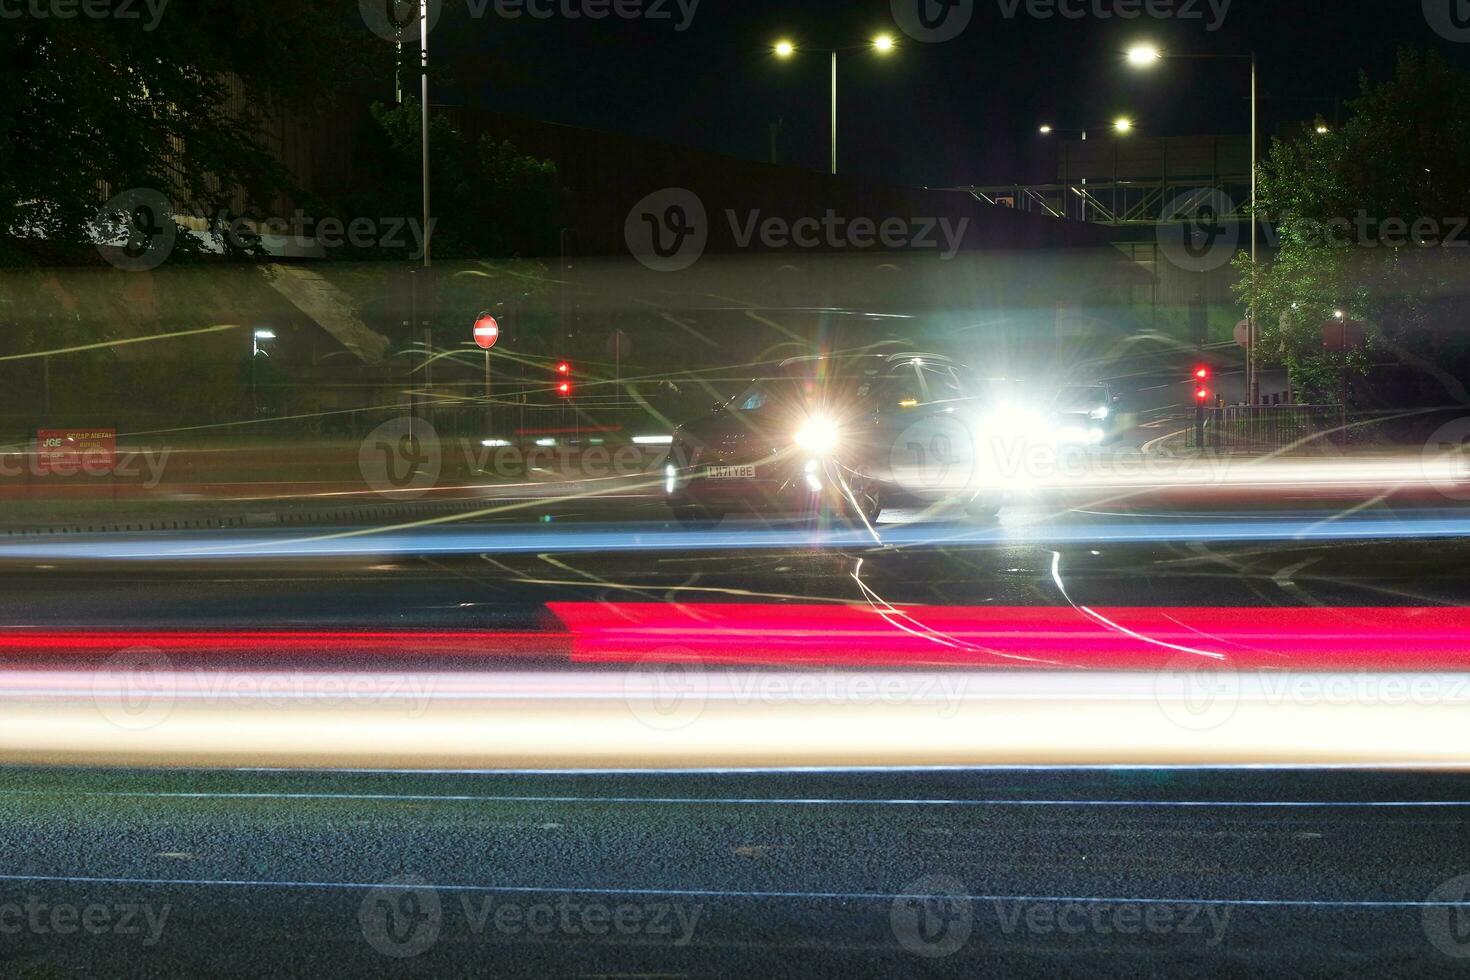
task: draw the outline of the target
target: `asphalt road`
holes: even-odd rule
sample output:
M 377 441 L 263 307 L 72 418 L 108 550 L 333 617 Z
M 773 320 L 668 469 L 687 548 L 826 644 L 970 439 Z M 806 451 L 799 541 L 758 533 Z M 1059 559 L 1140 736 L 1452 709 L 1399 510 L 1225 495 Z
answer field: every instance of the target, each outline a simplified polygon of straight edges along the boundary
M 429 976 L 1430 976 L 1458 974 L 1470 944 L 1465 928 L 1469 783 L 1463 775 L 1303 771 L 1013 771 L 639 775 L 557 775 L 7 770 L 0 784 L 0 963 L 10 976 L 418 975 Z
M 1207 769 L 963 770 L 904 772 L 485 773 L 190 771 L 7 768 L 0 771 L 0 972 L 17 976 L 421 975 L 426 976 L 1244 976 L 1433 976 L 1460 973 L 1470 946 L 1466 828 L 1470 778 L 1457 773 Z M 1464 606 L 1470 548 L 1453 530 L 1459 511 L 1371 509 L 1353 517 L 1381 522 L 1337 541 L 1287 533 L 1252 541 L 1197 530 L 1286 520 L 1313 526 L 1324 516 L 1278 499 L 1264 510 L 1125 515 L 1071 510 L 1050 520 L 1075 536 L 966 539 L 977 525 L 944 517 L 919 522 L 928 537 L 905 543 L 764 540 L 761 522 L 730 525 L 739 542 L 721 550 L 658 537 L 669 525 L 653 500 L 551 502 L 471 528 L 472 546 L 436 551 L 433 528 L 389 546 L 303 557 L 199 553 L 151 562 L 81 553 L 43 558 L 27 536 L 0 552 L 0 618 L 9 637 L 44 630 L 459 628 L 550 634 L 549 601 L 872 603 L 1026 607 L 1145 605 L 1233 607 Z M 479 668 L 574 668 L 537 650 L 469 664 Z M 600 530 L 652 536 L 632 556 L 575 536 Z M 498 540 L 571 528 L 565 548 L 500 549 Z M 10 650 L 4 670 L 36 669 L 62 654 Z M 423 668 L 422 658 L 388 652 L 372 661 L 385 669 Z M 318 650 L 292 664 L 343 665 L 341 651 Z M 1024 528 L 1034 513 L 1012 507 L 1000 526 Z M 139 537 L 62 535 L 55 541 L 136 541 Z M 340 536 L 343 528 L 302 529 L 290 537 Z M 1157 535 L 1117 535 L 1120 520 Z

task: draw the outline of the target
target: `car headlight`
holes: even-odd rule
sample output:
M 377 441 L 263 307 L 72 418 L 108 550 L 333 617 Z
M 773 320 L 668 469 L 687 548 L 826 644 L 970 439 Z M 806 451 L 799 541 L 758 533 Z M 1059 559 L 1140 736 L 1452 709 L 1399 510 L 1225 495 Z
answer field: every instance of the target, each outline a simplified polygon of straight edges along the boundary
M 1096 421 L 1106 420 L 1109 416 L 1110 410 L 1106 405 L 1093 409 L 1089 414 L 1090 419 Z
M 829 419 L 818 416 L 812 416 L 796 431 L 795 442 L 798 447 L 808 452 L 820 454 L 825 454 L 835 449 L 839 439 L 839 428 Z

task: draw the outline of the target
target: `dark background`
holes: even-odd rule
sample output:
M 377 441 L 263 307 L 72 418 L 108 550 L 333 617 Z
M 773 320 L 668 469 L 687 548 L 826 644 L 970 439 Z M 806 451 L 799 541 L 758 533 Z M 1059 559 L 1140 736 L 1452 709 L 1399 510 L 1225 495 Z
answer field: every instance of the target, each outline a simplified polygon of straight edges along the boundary
M 1022 6 L 1013 20 L 1003 17 L 999 0 L 978 0 L 971 24 L 956 40 L 934 45 L 908 41 L 894 25 L 888 0 L 702 0 L 687 32 L 676 32 L 677 10 L 669 0 L 670 20 L 513 20 L 468 17 L 466 0 L 445 0 L 444 14 L 431 39 L 437 70 L 442 76 L 435 103 L 474 104 L 574 125 L 606 129 L 762 160 L 769 158 L 769 122 L 784 118 L 780 147 L 783 162 L 823 170 L 827 162 L 827 55 L 813 51 L 784 63 L 769 54 L 772 42 L 785 36 L 820 48 L 859 44 L 881 30 L 893 33 L 904 47 L 885 58 L 861 50 L 844 53 L 840 70 L 840 166 L 847 173 L 928 185 L 1055 178 L 1052 150 L 1035 129 L 1042 122 L 1069 127 L 1099 125 L 1124 112 L 1135 118 L 1142 136 L 1247 132 L 1248 71 L 1244 61 L 1171 62 L 1139 72 L 1122 62 L 1122 50 L 1137 40 L 1150 40 L 1173 52 L 1236 54 L 1256 50 L 1261 60 L 1262 133 L 1320 114 L 1330 121 L 1357 92 L 1360 70 L 1380 79 L 1391 72 L 1396 46 L 1434 48 L 1461 67 L 1470 62 L 1470 46 L 1449 43 L 1428 27 L 1420 0 L 1233 0 L 1218 32 L 1206 31 L 1211 9 L 1201 0 L 1197 20 L 1030 19 Z

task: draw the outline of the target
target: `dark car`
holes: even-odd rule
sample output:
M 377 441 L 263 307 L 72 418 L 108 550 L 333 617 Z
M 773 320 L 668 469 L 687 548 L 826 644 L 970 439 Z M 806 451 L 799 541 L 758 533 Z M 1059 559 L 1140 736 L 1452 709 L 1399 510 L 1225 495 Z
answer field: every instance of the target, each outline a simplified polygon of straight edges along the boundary
M 885 506 L 901 502 L 954 501 L 993 515 L 998 505 L 993 494 L 978 492 L 973 483 L 972 417 L 979 405 L 974 391 L 965 385 L 965 368 L 945 357 L 924 353 L 793 357 L 706 416 L 676 429 L 665 473 L 668 502 L 679 521 L 693 525 L 712 523 L 739 509 L 816 516 L 828 515 L 859 523 L 875 521 Z
M 1108 384 L 1067 385 L 1058 391 L 1053 401 L 1052 412 L 1058 442 L 1065 445 L 1099 445 L 1116 434 L 1117 406 L 1122 399 Z

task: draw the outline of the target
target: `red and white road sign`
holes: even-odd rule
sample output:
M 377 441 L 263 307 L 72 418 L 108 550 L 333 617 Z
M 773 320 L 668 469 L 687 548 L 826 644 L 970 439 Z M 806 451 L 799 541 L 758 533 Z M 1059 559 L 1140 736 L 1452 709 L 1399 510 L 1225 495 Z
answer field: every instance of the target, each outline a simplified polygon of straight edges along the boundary
M 492 349 L 498 341 L 500 334 L 500 327 L 494 317 L 486 315 L 479 318 L 474 325 L 473 332 L 474 339 L 478 346 L 486 350 Z

